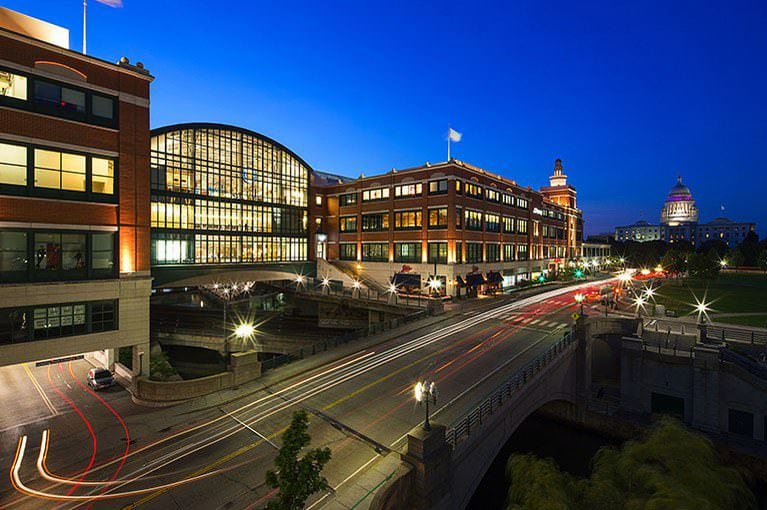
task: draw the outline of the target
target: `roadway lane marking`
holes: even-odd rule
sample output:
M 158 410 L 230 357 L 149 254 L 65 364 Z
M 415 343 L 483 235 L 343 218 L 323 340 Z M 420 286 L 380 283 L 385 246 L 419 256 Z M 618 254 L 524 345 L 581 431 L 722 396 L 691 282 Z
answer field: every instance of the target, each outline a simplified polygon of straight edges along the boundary
M 541 322 L 541 319 L 535 319 L 528 323 L 528 325 L 535 325 Z
M 229 413 L 224 413 L 229 416 L 235 421 L 255 434 L 272 446 L 276 449 L 279 449 L 279 447 L 265 436 L 249 425 L 235 416 Z
M 52 402 L 47 396 L 44 391 L 42 387 L 36 379 L 34 375 L 29 368 L 27 363 L 21 363 L 27 375 L 31 381 L 33 385 L 41 397 L 43 402 L 50 412 L 52 416 L 56 416 L 59 414 Z

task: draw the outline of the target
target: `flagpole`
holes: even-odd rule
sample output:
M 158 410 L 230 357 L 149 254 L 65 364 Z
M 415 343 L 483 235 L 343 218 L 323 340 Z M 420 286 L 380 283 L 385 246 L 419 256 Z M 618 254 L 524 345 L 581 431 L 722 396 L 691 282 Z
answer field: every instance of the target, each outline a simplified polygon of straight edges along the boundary
M 450 134 L 450 127 L 448 124 L 448 129 L 447 148 L 447 162 L 450 162 L 450 143 L 451 139 Z
M 82 51 L 84 55 L 87 54 L 87 41 L 86 43 L 87 35 L 87 0 L 83 0 L 83 38 Z

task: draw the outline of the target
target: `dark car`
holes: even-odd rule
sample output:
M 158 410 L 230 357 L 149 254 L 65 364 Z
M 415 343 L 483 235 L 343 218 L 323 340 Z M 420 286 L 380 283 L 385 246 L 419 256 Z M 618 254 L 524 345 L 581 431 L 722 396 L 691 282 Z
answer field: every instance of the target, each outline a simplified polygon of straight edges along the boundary
M 87 382 L 90 387 L 95 390 L 98 390 L 110 387 L 114 384 L 114 378 L 112 373 L 108 369 L 102 368 L 93 368 L 89 370 L 87 377 Z

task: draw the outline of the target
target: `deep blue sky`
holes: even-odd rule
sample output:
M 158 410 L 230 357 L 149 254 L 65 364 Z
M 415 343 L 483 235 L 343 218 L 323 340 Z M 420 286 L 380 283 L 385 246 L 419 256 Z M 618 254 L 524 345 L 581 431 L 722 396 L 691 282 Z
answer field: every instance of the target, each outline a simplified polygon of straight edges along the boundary
M 754 220 L 762 237 L 767 233 L 765 148 L 767 140 L 767 1 L 555 2 L 300 2 L 125 0 L 123 9 L 113 9 L 89 0 L 89 53 L 115 62 L 122 55 L 142 61 L 157 78 L 152 86 L 152 127 L 187 121 L 225 122 L 267 134 L 291 148 L 317 169 L 353 176 L 444 160 L 447 124 L 464 133 L 464 140 L 454 147 L 454 156 L 534 187 L 545 185 L 556 157 L 562 158 L 571 182 L 577 187 L 589 234 L 641 219 L 657 221 L 664 197 L 680 172 L 692 190 L 705 222 L 719 215 L 721 202 L 732 220 Z M 72 49 L 81 49 L 81 3 L 77 0 L 15 0 L 3 5 L 69 28 Z

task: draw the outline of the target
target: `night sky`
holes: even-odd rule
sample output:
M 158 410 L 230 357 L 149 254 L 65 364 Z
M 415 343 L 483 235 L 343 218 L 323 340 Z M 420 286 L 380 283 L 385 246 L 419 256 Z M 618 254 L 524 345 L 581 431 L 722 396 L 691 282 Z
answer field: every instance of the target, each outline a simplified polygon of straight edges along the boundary
M 143 62 L 156 78 L 152 86 L 152 127 L 192 121 L 229 123 L 261 132 L 287 145 L 316 169 L 352 176 L 446 160 L 445 135 L 449 124 L 465 136 L 454 148 L 453 156 L 536 188 L 546 184 L 556 157 L 562 158 L 571 183 L 577 187 L 588 234 L 599 233 L 641 219 L 657 223 L 664 197 L 680 173 L 692 190 L 704 222 L 723 214 L 733 220 L 756 221 L 761 238 L 767 234 L 765 149 L 767 145 L 767 5 L 764 0 L 708 2 L 467 2 L 300 2 L 124 0 L 124 8 L 114 9 L 89 0 L 89 54 L 115 62 L 122 55 Z M 2 5 L 71 29 L 71 48 L 81 49 L 82 13 L 80 0 L 8 0 Z

